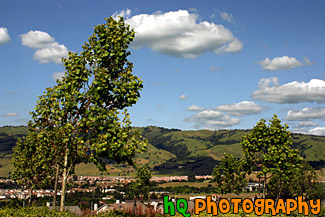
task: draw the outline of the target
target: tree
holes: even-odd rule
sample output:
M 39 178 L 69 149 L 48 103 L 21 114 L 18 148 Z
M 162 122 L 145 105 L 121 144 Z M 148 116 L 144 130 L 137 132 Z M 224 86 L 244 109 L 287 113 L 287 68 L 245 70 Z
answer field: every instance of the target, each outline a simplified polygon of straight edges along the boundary
M 123 18 L 116 20 L 111 17 L 104 24 L 95 26 L 94 33 L 85 44 L 81 53 L 69 53 L 68 58 L 63 60 L 66 71 L 62 80 L 57 80 L 57 84 L 51 88 L 47 88 L 44 95 L 40 96 L 35 109 L 32 113 L 34 123 L 33 127 L 39 131 L 49 132 L 53 129 L 59 129 L 62 139 L 55 144 L 58 150 L 62 150 L 63 174 L 61 201 L 60 211 L 64 206 L 66 186 L 66 179 L 74 170 L 75 165 L 80 162 L 94 162 L 100 170 L 105 170 L 104 158 L 112 159 L 119 163 L 126 162 L 133 164 L 132 158 L 136 152 L 145 150 L 147 140 L 141 140 L 141 136 L 130 127 L 129 115 L 126 108 L 134 105 L 140 96 L 140 91 L 143 86 L 141 80 L 132 74 L 133 64 L 126 59 L 131 53 L 127 50 L 134 37 L 134 32 L 129 25 L 125 24 Z
M 213 178 L 213 179 L 216 183 L 217 192 L 223 195 L 229 193 L 233 192 L 237 194 L 239 194 L 242 190 L 246 183 L 245 176 L 246 178 L 245 163 L 243 160 L 238 160 L 234 158 L 232 154 L 226 153 L 225 153 L 223 157 L 221 162 L 215 167 L 212 174 Z
M 241 142 L 242 146 L 248 165 L 250 165 L 251 171 L 256 170 L 258 178 L 264 177 L 264 188 L 263 193 L 265 198 L 266 179 L 271 179 L 271 183 L 274 182 L 272 191 L 275 198 L 285 197 L 285 187 L 290 179 L 299 171 L 302 166 L 302 159 L 299 155 L 297 150 L 291 148 L 293 140 L 286 124 L 282 125 L 280 121 L 275 114 L 267 127 L 263 118 L 256 125 L 250 133 L 244 136 Z
M 48 187 L 53 183 L 53 178 L 55 171 L 52 166 L 54 157 L 53 152 L 47 144 L 48 141 L 43 132 L 39 133 L 29 129 L 28 135 L 22 139 L 19 138 L 13 150 L 12 162 L 14 169 L 11 178 L 24 188 L 30 189 L 29 201 L 30 205 L 32 201 L 32 193 L 34 189 Z
M 316 179 L 317 181 L 317 176 L 315 170 L 308 164 L 309 163 L 304 161 L 299 169 L 286 180 L 282 195 L 288 198 L 294 198 L 298 196 L 303 196 L 303 195 L 309 198 L 314 199 L 314 195 L 316 195 L 318 190 L 319 190 L 317 184 Z M 268 187 L 270 189 L 270 196 L 272 197 L 276 197 L 276 191 L 278 182 L 277 181 L 278 178 L 279 177 L 275 176 L 270 179 Z
M 136 180 L 131 185 L 131 189 L 133 190 L 134 200 L 134 216 L 136 213 L 136 199 L 139 198 L 143 198 L 148 197 L 149 192 L 150 188 L 150 180 L 152 176 L 151 173 L 146 166 L 141 167 L 137 168 Z

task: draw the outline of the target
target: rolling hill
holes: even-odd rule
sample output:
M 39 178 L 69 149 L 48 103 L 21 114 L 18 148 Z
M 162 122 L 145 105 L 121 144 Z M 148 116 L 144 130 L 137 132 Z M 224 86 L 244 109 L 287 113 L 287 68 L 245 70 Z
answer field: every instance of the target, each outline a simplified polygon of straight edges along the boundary
M 225 152 L 231 153 L 238 158 L 242 158 L 243 154 L 240 142 L 242 137 L 250 131 L 248 130 L 227 130 L 211 131 L 207 130 L 187 131 L 183 131 L 176 129 L 168 129 L 160 127 L 150 126 L 146 127 L 137 127 L 143 137 L 149 139 L 148 152 L 139 154 L 135 157 L 138 164 L 147 164 L 155 175 L 187 175 L 210 174 L 215 166 L 221 159 Z M 293 148 L 297 148 L 304 159 L 309 162 L 315 167 L 325 167 L 325 137 L 300 134 L 292 134 L 294 141 Z M 12 168 L 10 161 L 13 146 L 18 138 L 27 134 L 27 128 L 23 126 L 12 127 L 8 126 L 4 127 L 0 127 L 0 176 L 8 176 Z M 94 165 L 88 164 L 82 164 L 77 166 L 76 173 L 80 175 L 99 175 L 103 173 L 98 171 Z M 128 175 L 133 173 L 134 168 L 124 165 L 111 164 L 110 168 L 111 174 L 118 175 Z

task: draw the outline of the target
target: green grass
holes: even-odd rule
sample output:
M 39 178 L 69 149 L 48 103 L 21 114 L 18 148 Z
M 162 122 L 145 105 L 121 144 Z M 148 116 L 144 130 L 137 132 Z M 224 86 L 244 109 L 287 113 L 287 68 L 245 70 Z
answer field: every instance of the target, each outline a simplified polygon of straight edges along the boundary
M 242 137 L 250 131 L 248 130 L 227 130 L 211 131 L 207 130 L 189 131 L 183 131 L 152 126 L 148 127 L 140 127 L 136 128 L 141 132 L 143 136 L 149 139 L 148 152 L 136 155 L 135 161 L 141 165 L 146 164 L 152 170 L 156 168 L 152 173 L 156 175 L 186 175 L 195 173 L 200 174 L 205 173 L 210 175 L 214 167 L 221 159 L 225 152 L 232 153 L 236 158 L 243 157 L 243 153 L 240 142 Z M 297 134 L 293 134 L 295 147 L 299 149 L 305 160 L 312 161 L 316 161 L 325 160 L 325 137 Z M 10 127 L 0 127 L 0 133 L 4 133 L 0 137 L 0 158 L 10 158 L 11 150 L 17 138 L 27 133 L 27 127 L 20 126 L 16 127 Z M 82 175 L 96 175 L 101 174 L 96 167 L 91 164 L 82 164 L 76 167 L 76 173 Z M 128 175 L 132 173 L 132 168 L 122 165 L 112 165 L 111 174 L 118 175 Z M 8 160 L 0 161 L 0 175 L 4 176 L 8 176 L 9 172 L 12 167 Z

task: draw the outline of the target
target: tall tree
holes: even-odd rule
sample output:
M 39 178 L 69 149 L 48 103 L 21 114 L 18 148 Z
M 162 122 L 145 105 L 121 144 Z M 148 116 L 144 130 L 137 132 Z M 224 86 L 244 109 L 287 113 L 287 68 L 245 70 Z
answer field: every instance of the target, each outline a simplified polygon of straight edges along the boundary
M 281 122 L 275 114 L 267 127 L 264 119 L 260 120 L 250 133 L 244 136 L 241 142 L 246 159 L 252 170 L 257 171 L 257 177 L 264 177 L 264 188 L 263 193 L 265 194 L 266 180 L 272 177 L 272 181 L 276 181 L 273 191 L 276 192 L 275 198 L 284 197 L 284 191 L 287 180 L 301 168 L 302 164 L 302 159 L 299 155 L 297 150 L 291 148 L 293 140 L 286 124 L 281 125 Z
M 232 154 L 228 153 L 225 153 L 223 157 L 221 162 L 215 167 L 212 174 L 214 182 L 216 183 L 216 188 L 218 193 L 223 194 L 221 195 L 233 192 L 237 194 L 239 194 L 247 183 L 245 179 L 246 175 L 245 165 L 245 161 L 237 159 L 234 158 Z
M 134 37 L 134 32 L 124 21 L 122 17 L 117 20 L 109 17 L 104 24 L 95 26 L 94 33 L 85 44 L 80 54 L 70 52 L 68 58 L 63 60 L 66 71 L 62 80 L 58 80 L 55 86 L 47 89 L 45 93 L 40 97 L 32 116 L 35 123 L 34 127 L 39 130 L 49 131 L 54 128 L 60 128 L 62 141 L 56 144 L 59 150 L 63 150 L 63 178 L 60 210 L 63 210 L 65 198 L 66 180 L 70 173 L 78 162 L 94 162 L 100 169 L 105 170 L 104 158 L 114 159 L 117 163 L 126 162 L 133 165 L 132 158 L 136 152 L 145 150 L 147 142 L 141 138 L 138 132 L 133 131 L 126 108 L 134 105 L 140 96 L 140 92 L 143 86 L 141 80 L 132 73 L 133 64 L 126 59 L 131 53 L 127 50 Z

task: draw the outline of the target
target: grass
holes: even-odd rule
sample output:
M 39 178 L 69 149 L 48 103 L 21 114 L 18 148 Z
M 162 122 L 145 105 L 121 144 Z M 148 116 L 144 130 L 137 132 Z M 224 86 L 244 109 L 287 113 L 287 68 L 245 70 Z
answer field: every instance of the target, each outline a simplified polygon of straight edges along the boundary
M 203 183 L 197 182 L 167 182 L 169 183 L 165 183 L 158 185 L 161 187 L 172 187 L 185 186 L 201 188 L 202 187 L 207 187 L 208 185 L 212 185 L 212 186 L 216 185 L 214 183 L 210 183 L 204 182 Z
M 0 177 L 8 177 L 10 176 L 10 172 L 14 169 L 13 165 L 11 163 L 11 159 L 9 158 L 0 158 L 0 166 L 1 164 L 0 171 Z

